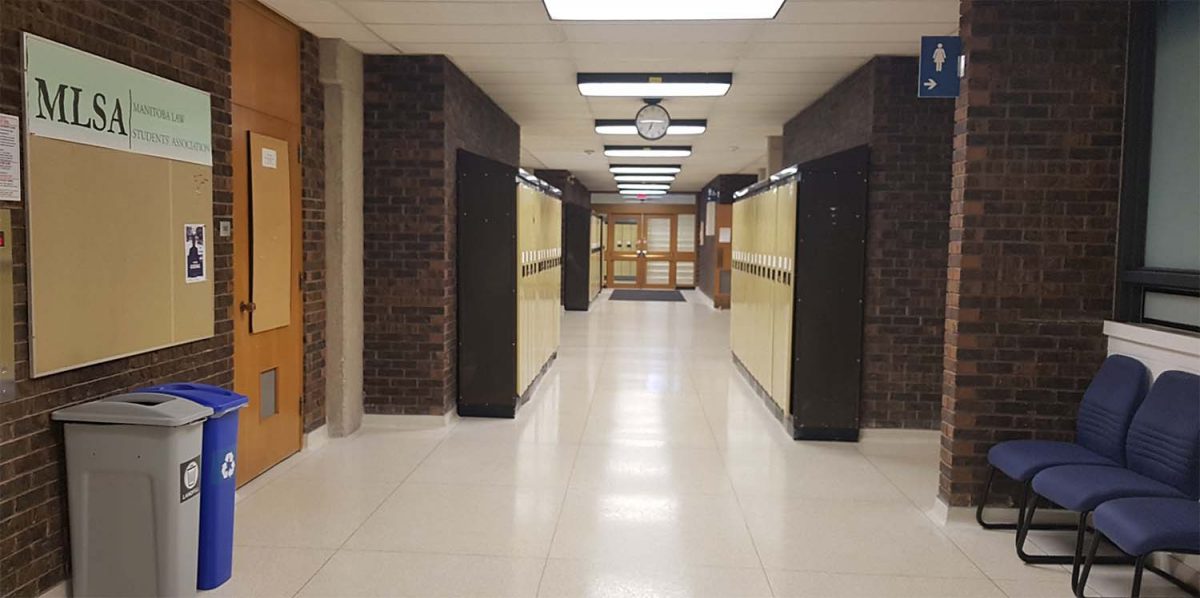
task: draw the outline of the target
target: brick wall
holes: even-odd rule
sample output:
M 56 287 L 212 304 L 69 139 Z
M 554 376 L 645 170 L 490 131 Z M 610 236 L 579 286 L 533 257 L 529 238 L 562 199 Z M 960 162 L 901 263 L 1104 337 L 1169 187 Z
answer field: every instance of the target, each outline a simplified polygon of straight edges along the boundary
M 872 123 L 869 117 L 873 108 L 872 99 L 874 90 L 873 71 L 869 62 L 835 85 L 831 90 L 808 106 L 784 125 L 782 165 L 786 166 L 825 156 L 841 150 L 869 143 Z
M 872 61 L 875 85 L 873 99 L 866 266 L 862 426 L 874 428 L 915 428 L 936 429 L 940 420 L 944 318 L 954 100 L 916 98 L 917 59 L 908 57 L 878 57 Z
M 216 335 L 211 339 L 82 368 L 34 380 L 28 379 L 27 275 L 23 204 L 12 204 L 14 235 L 18 400 L 0 405 L 0 596 L 35 596 L 67 577 L 66 501 L 61 427 L 50 424 L 49 411 L 149 384 L 186 379 L 227 386 L 232 383 L 232 325 L 227 307 L 232 303 L 232 242 L 215 235 L 210 240 L 214 266 Z M 147 1 L 65 2 L 58 0 L 3 0 L 0 11 L 0 113 L 22 114 L 20 32 L 25 30 L 211 93 L 213 111 L 214 217 L 227 219 L 231 213 L 230 149 L 229 8 L 226 2 L 151 2 Z
M 970 505 L 984 482 L 987 449 L 995 442 L 1013 438 L 1071 439 L 1080 394 L 1105 355 L 1101 322 L 1112 315 L 1128 2 L 986 2 L 966 0 L 961 3 L 961 25 L 967 68 L 955 114 L 954 161 L 945 344 L 945 371 L 940 496 L 950 505 Z
M 455 182 L 456 150 L 461 148 L 514 165 L 519 161 L 519 127 L 444 56 L 370 56 L 364 56 L 364 405 L 367 414 L 442 414 L 453 408 L 456 390 L 455 355 Z
M 319 47 L 317 38 L 308 32 L 301 32 L 301 89 L 302 151 L 301 162 L 303 183 L 302 204 L 303 215 L 304 325 L 304 384 L 302 414 L 305 432 L 311 431 L 325 424 L 325 341 L 326 313 L 325 216 L 324 91 L 319 79 Z
M 910 57 L 875 57 L 787 123 L 784 138 L 785 164 L 803 162 L 862 144 L 870 144 L 871 160 L 868 207 L 861 425 L 866 428 L 937 428 L 940 420 L 944 310 L 954 105 L 952 100 L 915 98 L 917 59 Z

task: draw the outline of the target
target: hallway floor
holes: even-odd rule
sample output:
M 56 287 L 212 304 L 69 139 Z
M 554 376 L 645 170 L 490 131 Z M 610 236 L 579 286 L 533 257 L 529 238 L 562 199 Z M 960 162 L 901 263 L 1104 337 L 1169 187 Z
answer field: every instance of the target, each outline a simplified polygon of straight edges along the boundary
M 938 526 L 926 516 L 937 496 L 938 436 L 931 432 L 878 432 L 855 444 L 792 442 L 731 365 L 727 344 L 728 312 L 716 312 L 687 292 L 688 303 L 596 301 L 590 313 L 566 313 L 559 357 L 515 420 L 463 420 L 435 430 L 387 426 L 387 418 L 373 418 L 359 433 L 290 459 L 239 491 L 234 580 L 206 596 L 543 596 L 699 597 L 768 596 L 951 598 L 1069 597 L 1069 574 L 1063 567 L 1025 567 L 1013 554 L 1011 532 L 986 532 L 964 522 Z M 1104 566 L 1094 573 L 1090 594 L 1128 596 L 1130 569 Z M 1064 550 L 1074 536 L 1035 535 L 1035 549 Z M 1183 595 L 1150 574 L 1143 596 Z

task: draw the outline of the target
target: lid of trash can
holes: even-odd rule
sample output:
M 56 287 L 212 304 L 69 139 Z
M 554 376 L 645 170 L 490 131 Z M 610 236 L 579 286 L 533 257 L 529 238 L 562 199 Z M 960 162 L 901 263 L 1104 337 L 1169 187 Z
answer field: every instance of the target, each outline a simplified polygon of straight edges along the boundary
M 166 394 L 187 399 L 205 406 L 212 408 L 214 416 L 220 416 L 230 411 L 244 407 L 248 404 L 248 397 L 220 387 L 206 384 L 194 383 L 173 383 L 140 389 L 136 392 L 149 392 Z
M 180 398 L 166 394 L 145 392 L 134 392 L 114 396 L 91 402 L 77 405 L 53 412 L 52 419 L 59 421 L 104 424 L 125 424 L 170 427 L 178 427 L 206 418 L 214 413 L 211 408 Z

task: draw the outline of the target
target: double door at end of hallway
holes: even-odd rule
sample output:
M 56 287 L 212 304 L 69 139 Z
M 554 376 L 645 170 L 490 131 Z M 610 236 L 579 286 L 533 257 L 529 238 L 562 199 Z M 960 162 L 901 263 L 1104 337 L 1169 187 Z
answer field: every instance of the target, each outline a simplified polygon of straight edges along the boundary
M 695 249 L 695 215 L 689 211 L 684 213 L 609 212 L 606 254 L 607 266 L 606 270 L 607 286 L 615 288 L 657 288 L 668 289 L 694 287 Z

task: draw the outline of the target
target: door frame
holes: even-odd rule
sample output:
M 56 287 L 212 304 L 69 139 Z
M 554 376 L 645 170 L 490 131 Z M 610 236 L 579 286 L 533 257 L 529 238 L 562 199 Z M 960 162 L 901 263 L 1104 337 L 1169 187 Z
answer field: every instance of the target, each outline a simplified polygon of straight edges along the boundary
M 677 283 L 677 266 L 680 261 L 691 261 L 695 272 L 696 260 L 696 252 L 678 252 L 678 215 L 695 215 L 695 206 L 691 204 L 593 204 L 593 210 L 604 215 L 606 224 L 605 240 L 609 242 L 604 249 L 605 285 L 611 288 L 657 288 L 662 289 L 695 288 L 695 274 L 693 276 L 693 284 L 680 287 Z M 627 259 L 627 255 L 619 257 L 614 250 L 615 219 L 623 215 L 637 215 L 641 217 L 639 224 L 639 240 L 644 242 L 646 235 L 646 216 L 671 216 L 671 234 L 670 251 L 665 253 L 670 262 L 670 279 L 667 285 L 647 285 L 645 275 L 646 256 L 638 257 L 637 281 L 634 285 L 622 284 L 615 280 L 615 262 Z M 694 229 L 690 234 L 697 235 Z M 697 242 L 693 239 L 693 246 Z
M 300 56 L 300 29 L 254 0 L 233 0 L 231 7 L 231 124 L 233 141 L 232 158 L 231 218 L 233 225 L 233 300 L 229 307 L 233 341 L 232 357 L 234 390 L 249 397 L 251 404 L 240 412 L 238 464 L 235 473 L 239 487 L 301 449 L 303 434 L 304 338 L 302 275 L 303 271 L 303 231 L 301 146 L 302 142 Z M 289 233 L 290 241 L 289 294 L 290 300 L 289 325 L 253 334 L 250 325 L 252 307 L 251 281 L 252 243 L 249 132 L 260 133 L 287 142 L 289 167 Z M 275 368 L 276 412 L 261 429 L 261 374 Z M 279 89 L 292 87 L 294 74 L 294 96 Z M 281 53 L 289 58 L 282 65 Z M 241 308 L 244 301 L 251 311 Z

